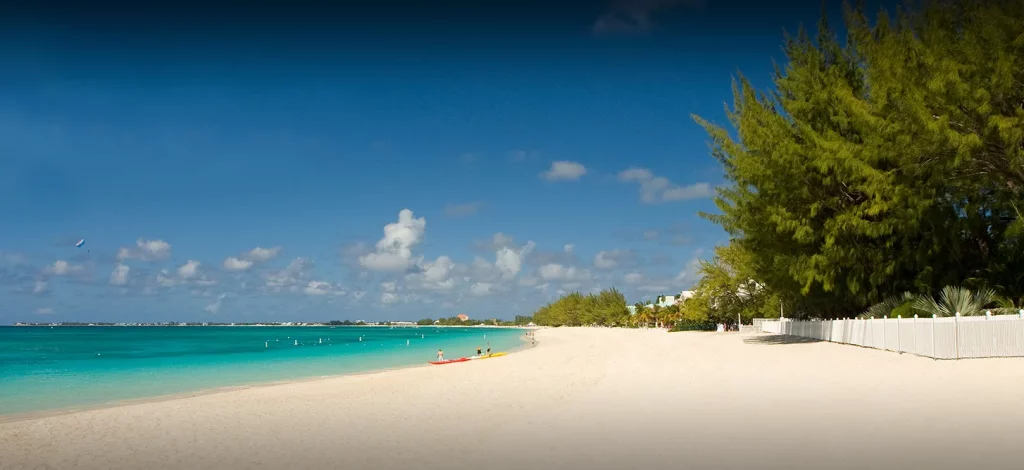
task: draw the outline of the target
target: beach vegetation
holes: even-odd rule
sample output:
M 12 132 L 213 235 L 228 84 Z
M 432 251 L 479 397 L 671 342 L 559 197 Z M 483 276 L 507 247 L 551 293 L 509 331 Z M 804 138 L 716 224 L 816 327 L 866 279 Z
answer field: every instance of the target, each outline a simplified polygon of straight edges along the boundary
M 758 89 L 742 74 L 734 79 L 733 102 L 726 108 L 730 128 L 693 116 L 710 136 L 712 155 L 722 164 L 727 183 L 717 189 L 716 212 L 701 214 L 727 231 L 731 240 L 700 266 L 703 278 L 684 307 L 683 317 L 694 321 L 770 315 L 784 306 L 787 317 L 849 318 L 871 309 L 906 312 L 906 294 L 915 298 L 912 308 L 918 312 L 976 314 L 998 294 L 1015 300 L 1024 297 L 1024 135 L 1024 3 L 1014 0 L 935 0 L 890 12 L 883 9 L 873 16 L 861 6 L 844 5 L 845 40 L 841 40 L 823 16 L 814 35 L 803 28 L 784 38 L 785 62 L 777 65 L 770 88 Z M 734 293 L 749 278 L 760 287 L 747 298 Z
M 630 317 L 625 296 L 614 288 L 603 290 L 598 293 L 584 295 L 578 292 L 573 292 L 563 296 L 556 300 L 539 308 L 532 316 L 532 321 L 536 324 L 542 326 L 583 326 L 587 325 L 604 326 L 627 326 L 630 322 Z

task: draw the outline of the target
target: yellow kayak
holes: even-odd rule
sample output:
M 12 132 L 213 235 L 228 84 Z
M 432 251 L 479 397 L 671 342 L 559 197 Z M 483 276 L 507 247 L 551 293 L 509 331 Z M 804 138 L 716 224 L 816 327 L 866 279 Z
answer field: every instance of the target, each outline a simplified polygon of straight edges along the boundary
M 479 359 L 484 359 L 503 356 L 507 354 L 507 352 L 497 352 L 489 355 L 473 356 L 468 359 L 474 360 Z

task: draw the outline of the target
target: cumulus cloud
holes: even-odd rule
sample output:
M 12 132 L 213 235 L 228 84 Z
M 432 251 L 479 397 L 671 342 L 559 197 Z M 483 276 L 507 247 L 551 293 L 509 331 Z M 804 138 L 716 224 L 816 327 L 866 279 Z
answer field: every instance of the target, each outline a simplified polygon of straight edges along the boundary
M 277 246 L 269 248 L 265 248 L 257 246 L 247 253 L 247 259 L 256 262 L 262 262 L 267 261 L 276 257 L 280 251 L 280 247 Z
M 237 257 L 229 257 L 224 260 L 223 265 L 224 269 L 230 271 L 244 271 L 252 268 L 255 264 L 265 262 L 277 257 L 280 251 L 280 247 L 276 246 L 269 248 L 265 248 L 258 246 L 244 253 Z
M 638 284 L 644 281 L 644 277 L 642 273 L 636 272 L 627 273 L 624 277 L 624 281 L 628 284 Z
M 697 183 L 687 186 L 679 186 L 670 182 L 667 178 L 657 176 L 647 169 L 634 167 L 620 172 L 618 178 L 621 182 L 635 183 L 639 184 L 641 201 L 648 204 L 660 203 L 709 197 L 713 194 L 711 187 L 708 183 Z
M 495 267 L 497 267 L 503 280 L 509 280 L 515 277 L 521 270 L 523 262 L 523 257 L 533 251 L 535 244 L 532 240 L 525 245 L 517 250 L 509 247 L 503 247 L 496 252 Z
M 209 304 L 204 307 L 204 311 L 214 314 L 218 313 L 222 305 L 223 301 L 226 297 L 226 294 L 222 293 L 218 295 L 217 299 L 213 302 Z
M 227 257 L 223 263 L 224 269 L 231 271 L 243 271 L 247 270 L 253 266 L 254 262 L 250 260 L 242 259 L 235 257 Z
M 572 180 L 577 180 L 588 172 L 586 168 L 580 163 L 568 161 L 554 161 L 548 170 L 542 173 L 541 177 L 549 181 Z
M 483 201 L 476 201 L 463 204 L 449 204 L 444 207 L 444 214 L 448 217 L 462 217 L 471 215 L 477 213 L 483 206 Z
M 376 251 L 360 257 L 359 262 L 363 267 L 376 271 L 405 271 L 417 261 L 413 257 L 412 248 L 421 241 L 425 230 L 426 222 L 424 218 L 414 218 L 413 212 L 407 208 L 399 212 L 398 222 L 387 224 L 384 228 L 384 237 L 378 241 L 375 247 Z
M 34 287 L 33 285 L 32 293 L 36 295 L 41 295 L 46 294 L 49 290 L 49 285 L 47 281 L 40 280 L 35 282 Z
M 636 260 L 636 254 L 630 250 L 611 250 L 609 251 L 601 251 L 596 254 L 593 263 L 594 267 L 598 269 L 612 269 L 626 265 L 634 264 Z
M 307 284 L 307 278 L 312 270 L 314 264 L 309 259 L 300 257 L 290 262 L 288 266 L 281 270 L 267 274 L 265 281 L 265 287 L 276 292 L 286 289 L 294 291 L 302 284 Z
M 579 268 L 572 266 L 567 266 L 555 263 L 550 263 L 542 266 L 537 270 L 537 274 L 543 281 L 553 281 L 568 282 L 589 280 L 591 276 L 589 270 Z
M 130 269 L 127 265 L 119 263 L 115 267 L 110 276 L 109 281 L 111 285 L 120 286 L 124 286 L 128 284 Z
M 69 276 L 81 273 L 85 269 L 80 265 L 76 265 L 64 260 L 58 260 L 43 270 L 48 274 L 59 276 Z
M 472 285 L 470 289 L 470 293 L 476 296 L 484 296 L 492 293 L 493 285 L 487 282 L 477 282 Z
M 35 310 L 35 314 L 40 315 L 49 315 L 54 313 L 54 309 L 49 307 L 44 307 L 42 308 L 38 308 Z
M 340 287 L 328 282 L 320 281 L 309 281 L 303 289 L 303 293 L 307 295 L 314 296 L 337 295 L 344 295 L 345 292 Z
M 435 261 L 431 262 L 421 263 L 418 267 L 419 271 L 414 273 L 408 274 L 406 278 L 414 288 L 418 288 L 432 290 L 447 290 L 453 288 L 455 284 L 454 280 L 451 276 L 455 268 L 455 263 L 447 256 L 439 256 Z
M 147 240 L 140 238 L 136 241 L 136 247 L 123 247 L 118 250 L 117 257 L 118 261 L 133 259 L 145 261 L 158 261 L 166 259 L 170 256 L 171 249 L 171 245 L 167 242 L 163 240 Z
M 568 253 L 572 253 L 574 249 L 574 245 L 572 244 L 566 244 L 564 247 L 564 252 Z
M 179 277 L 186 280 L 197 278 L 199 275 L 199 267 L 201 263 L 195 260 L 188 260 L 185 264 L 179 267 L 177 271 Z

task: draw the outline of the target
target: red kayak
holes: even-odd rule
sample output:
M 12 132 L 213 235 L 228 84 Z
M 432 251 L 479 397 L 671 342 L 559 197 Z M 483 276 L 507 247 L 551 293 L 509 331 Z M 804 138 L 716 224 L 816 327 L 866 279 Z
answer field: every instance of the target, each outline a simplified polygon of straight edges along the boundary
M 427 361 L 431 364 L 436 365 L 441 365 L 462 362 L 466 362 L 470 359 L 466 357 L 462 357 L 460 358 L 441 361 Z

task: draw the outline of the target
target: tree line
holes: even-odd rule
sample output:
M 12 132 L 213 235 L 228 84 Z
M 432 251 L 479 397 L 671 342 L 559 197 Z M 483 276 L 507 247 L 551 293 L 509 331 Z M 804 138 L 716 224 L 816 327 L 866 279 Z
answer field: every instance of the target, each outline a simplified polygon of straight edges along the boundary
M 867 15 L 862 6 L 844 5 L 845 38 L 843 42 L 823 17 L 813 38 L 804 28 L 784 38 L 785 63 L 776 67 L 771 88 L 758 90 L 742 75 L 734 81 L 733 104 L 726 109 L 731 130 L 694 115 L 710 136 L 713 155 L 723 166 L 727 184 L 717 189 L 717 212 L 700 214 L 728 232 L 730 242 L 715 249 L 713 258 L 702 262 L 694 297 L 683 305 L 684 316 L 728 319 L 777 316 L 830 318 L 922 312 L 953 313 L 959 303 L 973 315 L 990 306 L 1019 307 L 1024 296 L 1024 196 L 1024 3 L 1016 0 L 932 0 L 913 8 Z

